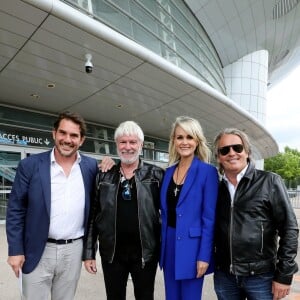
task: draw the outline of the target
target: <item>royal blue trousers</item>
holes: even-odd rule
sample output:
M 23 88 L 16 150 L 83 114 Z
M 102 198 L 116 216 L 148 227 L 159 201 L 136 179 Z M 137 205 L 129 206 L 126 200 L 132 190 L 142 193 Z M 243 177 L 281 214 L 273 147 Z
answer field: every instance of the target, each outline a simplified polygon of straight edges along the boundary
M 165 294 L 166 300 L 201 300 L 202 291 L 203 283 L 203 277 L 199 278 L 188 279 L 178 280 L 175 279 L 175 245 L 176 241 L 175 236 L 175 228 L 168 227 L 167 232 L 166 250 L 164 264 L 163 268 L 165 288 Z M 195 260 L 195 274 L 197 264 Z

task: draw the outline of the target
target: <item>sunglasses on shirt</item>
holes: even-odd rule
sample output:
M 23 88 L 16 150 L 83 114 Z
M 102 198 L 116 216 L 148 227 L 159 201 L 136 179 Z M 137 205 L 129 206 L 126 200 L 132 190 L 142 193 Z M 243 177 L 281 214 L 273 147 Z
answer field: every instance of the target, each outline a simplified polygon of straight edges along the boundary
M 122 196 L 123 200 L 131 200 L 131 186 L 129 180 L 125 179 L 127 180 L 122 181 L 121 183 L 122 189 L 123 187 Z
M 240 153 L 244 150 L 244 146 L 241 144 L 232 144 L 234 145 L 223 146 L 225 147 L 218 148 L 218 153 L 222 155 L 223 156 L 227 155 L 230 151 L 231 147 L 236 153 Z

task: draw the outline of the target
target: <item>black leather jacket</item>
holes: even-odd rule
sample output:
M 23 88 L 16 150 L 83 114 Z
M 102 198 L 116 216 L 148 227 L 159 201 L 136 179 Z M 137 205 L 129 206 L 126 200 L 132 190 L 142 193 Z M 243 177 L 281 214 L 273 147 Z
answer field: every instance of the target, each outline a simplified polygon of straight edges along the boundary
M 96 181 L 97 185 L 96 190 L 96 195 L 91 209 L 88 232 L 87 236 L 84 243 L 83 260 L 91 259 L 95 259 L 98 238 L 99 240 L 99 247 L 101 258 L 106 261 L 112 262 L 115 254 L 116 238 L 117 197 L 120 181 L 120 165 L 116 165 L 109 171 L 105 173 L 99 172 Z M 160 206 L 160 187 L 164 173 L 163 169 L 153 165 L 140 161 L 138 169 L 135 172 L 135 179 L 137 192 L 138 214 L 139 226 L 142 254 L 142 262 L 145 263 L 153 258 L 158 259 L 160 240 L 160 225 L 161 223 L 159 210 Z
M 236 190 L 233 203 L 231 205 L 231 200 L 227 185 L 223 179 L 220 184 L 218 198 L 216 220 L 215 247 L 215 259 L 216 269 L 242 276 L 255 275 L 270 272 L 274 272 L 274 280 L 280 283 L 287 284 L 291 284 L 293 275 L 298 269 L 295 259 L 297 253 L 298 237 L 298 227 L 296 218 L 285 188 L 280 176 L 273 173 L 255 169 L 253 163 L 250 161 L 247 171 L 240 181 Z

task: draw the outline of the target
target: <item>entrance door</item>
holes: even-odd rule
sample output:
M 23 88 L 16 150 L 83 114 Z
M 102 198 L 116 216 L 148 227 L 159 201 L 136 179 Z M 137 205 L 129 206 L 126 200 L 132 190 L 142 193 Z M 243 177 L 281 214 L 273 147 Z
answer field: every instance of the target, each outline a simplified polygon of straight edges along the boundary
M 17 167 L 20 160 L 32 154 L 39 153 L 48 150 L 48 149 L 29 148 L 23 147 L 4 145 L 0 145 L 0 224 L 5 224 L 7 203 L 12 186 L 15 176 Z
M 21 150 L 16 147 L 15 152 L 14 149 L 7 150 L 3 150 L 3 146 L 0 149 L 0 223 L 4 223 L 6 216 L 6 212 L 7 202 L 12 186 L 16 172 L 17 165 L 21 159 Z

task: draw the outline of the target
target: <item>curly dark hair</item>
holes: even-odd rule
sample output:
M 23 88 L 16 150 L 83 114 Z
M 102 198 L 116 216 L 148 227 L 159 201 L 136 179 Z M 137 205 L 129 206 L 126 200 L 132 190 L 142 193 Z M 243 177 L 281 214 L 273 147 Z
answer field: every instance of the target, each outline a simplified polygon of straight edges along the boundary
M 54 128 L 57 132 L 58 126 L 59 128 L 60 122 L 64 119 L 66 119 L 71 121 L 79 125 L 80 129 L 81 136 L 83 137 L 86 135 L 87 129 L 85 122 L 81 115 L 77 113 L 68 111 L 66 111 L 59 114 L 57 119 L 54 123 Z

